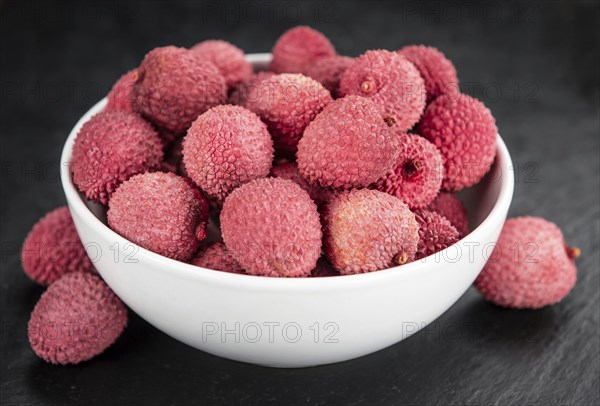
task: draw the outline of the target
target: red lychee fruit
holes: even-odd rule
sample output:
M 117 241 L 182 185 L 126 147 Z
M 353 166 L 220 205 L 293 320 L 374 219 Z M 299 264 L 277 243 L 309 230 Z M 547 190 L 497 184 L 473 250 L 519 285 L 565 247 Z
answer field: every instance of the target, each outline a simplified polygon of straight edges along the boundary
M 279 74 L 263 81 L 252 89 L 246 101 L 246 107 L 258 115 L 266 123 L 273 138 L 276 155 L 284 157 L 293 157 L 297 150 L 297 143 L 302 136 L 306 127 L 332 100 L 330 93 L 319 82 L 300 74 Z
M 302 188 L 293 182 L 284 179 L 264 178 L 246 183 L 232 192 L 225 200 L 220 218 L 222 234 L 225 244 L 233 256 L 248 273 L 254 275 L 278 277 L 304 277 L 309 275 L 314 268 L 321 253 L 321 240 L 322 236 L 320 220 L 316 205 Z
M 137 114 L 123 111 L 104 111 L 97 114 L 84 124 L 77 135 L 73 148 L 71 168 L 74 182 L 80 191 L 84 193 L 87 199 L 106 204 L 114 191 L 121 183 L 136 174 L 159 169 L 163 158 L 162 143 L 157 133 L 152 126 Z
M 403 132 L 412 128 L 419 120 L 425 108 L 426 102 L 426 92 L 423 80 L 415 66 L 405 58 L 396 53 L 383 50 L 372 50 L 365 53 L 357 58 L 346 70 L 342 76 L 339 87 L 341 95 L 356 95 L 370 98 L 380 107 L 388 124 L 397 132 Z
M 45 286 L 49 285 L 66 273 L 75 272 L 96 272 L 80 240 L 68 207 L 62 206 L 48 213 L 36 223 L 26 238 L 22 248 L 21 256 L 22 266 L 24 271 L 30 279 L 39 284 Z
M 392 170 L 377 182 L 372 188 L 394 195 L 403 201 L 412 209 L 425 207 L 436 197 L 440 189 L 443 176 L 443 161 L 440 153 L 436 146 L 419 135 L 402 133 L 397 135 L 400 146 L 400 154 Z
M 391 170 L 398 157 L 399 151 L 396 137 L 382 119 L 382 113 L 370 99 L 357 96 L 348 96 L 331 102 L 308 126 L 298 145 L 298 167 L 300 174 L 312 184 L 339 189 L 347 189 L 355 187 L 365 187 L 373 183 Z
M 457 94 L 459 90 L 457 72 L 452 62 L 446 58 L 444 54 L 436 48 L 420 45 L 414 45 L 401 48 L 398 53 L 403 56 L 415 65 L 424 80 L 427 96 L 427 100 L 430 101 L 442 94 L 451 93 Z
M 576 267 L 574 261 L 580 254 L 579 249 L 567 246 L 560 230 L 556 225 L 544 219 L 535 217 L 518 217 L 506 221 L 494 250 L 487 263 L 475 282 L 475 286 L 485 299 L 503 307 L 535 309 L 559 302 L 571 291 L 576 282 Z
M 225 103 L 227 96 L 227 87 L 223 76 L 217 67 L 197 52 L 171 46 L 154 49 L 147 54 L 138 69 L 138 77 L 134 87 L 133 108 L 161 129 L 167 130 L 175 134 L 183 133 L 199 115 L 214 106 Z
M 455 194 L 447 192 L 440 192 L 432 202 L 428 205 L 426 209 L 437 213 L 449 220 L 452 225 L 456 228 L 459 233 L 460 239 L 470 233 L 467 211 L 465 207 Z
M 212 108 L 197 118 L 189 129 L 183 141 L 183 161 L 187 175 L 212 198 L 221 201 L 234 189 L 242 184 L 254 179 L 268 176 L 273 161 L 273 143 L 266 126 L 257 115 L 241 106 L 223 105 Z
M 252 66 L 246 59 L 243 51 L 229 42 L 221 40 L 207 40 L 199 43 L 192 47 L 191 51 L 195 52 L 202 56 L 205 60 L 212 62 L 219 70 L 226 81 L 226 85 L 230 88 L 239 83 L 248 80 L 252 74 Z
M 208 244 L 202 247 L 194 257 L 191 262 L 193 265 L 205 268 L 224 272 L 240 274 L 245 274 L 245 271 L 233 257 L 223 242 L 213 242 L 215 243 Z
M 99 276 L 89 273 L 73 272 L 63 276 L 48 287 L 35 306 L 28 324 L 28 336 L 31 347 L 39 357 L 52 364 L 76 364 L 90 359 L 100 354 L 116 341 L 126 327 L 128 319 L 126 307 Z
M 132 99 L 133 101 L 133 88 L 138 75 L 137 69 L 133 69 L 122 76 L 119 79 L 113 86 L 107 97 L 107 104 L 104 110 L 111 111 L 115 111 L 113 110 L 122 111 L 133 112 Z
M 308 67 L 322 58 L 336 55 L 335 49 L 329 40 L 321 33 L 307 26 L 298 26 L 287 31 L 278 39 L 272 50 L 272 60 L 270 64 L 270 69 L 277 73 L 306 73 Z
M 356 189 L 338 194 L 328 202 L 324 216 L 324 242 L 325 254 L 333 266 L 343 274 L 355 274 L 375 271 L 410 262 L 414 260 L 419 240 L 419 227 L 414 215 L 400 199 L 380 191 L 364 189 Z
M 459 241 L 459 234 L 455 227 L 444 217 L 435 212 L 423 209 L 414 210 L 415 217 L 419 225 L 419 240 L 418 247 L 415 259 L 421 259 L 434 254 L 454 244 Z
M 156 172 L 137 175 L 122 184 L 112 196 L 107 214 L 109 226 L 123 237 L 144 248 L 164 256 L 186 262 L 196 252 L 200 241 L 206 237 L 206 227 L 208 220 L 208 203 L 199 190 L 194 187 L 190 181 L 171 173 Z
M 491 113 L 482 102 L 467 95 L 461 94 L 457 96 L 446 94 L 438 97 L 428 106 L 422 119 L 417 128 L 418 133 L 436 145 L 441 151 L 444 161 L 444 179 L 442 183 L 442 189 L 450 191 L 456 191 L 477 184 L 489 170 L 493 162 L 496 152 L 496 140 L 498 132 L 494 118 Z
M 348 67 L 354 62 L 354 58 L 338 55 L 327 57 L 318 60 L 313 64 L 309 65 L 306 71 L 306 75 L 320 82 L 331 94 L 335 98 L 339 97 L 339 82 L 341 77 Z

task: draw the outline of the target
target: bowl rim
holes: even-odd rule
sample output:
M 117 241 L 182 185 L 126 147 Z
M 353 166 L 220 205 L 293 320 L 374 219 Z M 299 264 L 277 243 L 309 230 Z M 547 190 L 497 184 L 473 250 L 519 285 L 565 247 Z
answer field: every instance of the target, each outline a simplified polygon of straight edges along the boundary
M 350 285 L 358 285 L 363 286 L 390 278 L 410 279 L 423 276 L 440 268 L 433 255 L 411 263 L 374 272 L 333 277 L 277 278 L 232 273 L 217 271 L 174 260 L 148 250 L 126 239 L 111 229 L 93 214 L 91 210 L 87 207 L 72 181 L 71 174 L 71 160 L 74 141 L 82 125 L 105 107 L 107 101 L 105 97 L 94 105 L 82 116 L 71 130 L 64 145 L 61 156 L 61 183 L 70 209 L 87 224 L 95 229 L 106 241 L 115 241 L 121 246 L 127 243 L 136 246 L 139 263 L 149 262 L 175 277 L 208 282 L 235 285 L 246 288 L 252 288 L 261 290 L 274 288 L 292 291 L 307 291 L 325 289 L 329 290 Z M 441 251 L 441 255 L 466 240 L 479 241 L 495 229 L 506 214 L 511 203 L 514 189 L 514 176 L 511 158 L 507 148 L 499 133 L 497 139 L 497 150 L 495 164 L 500 166 L 501 173 L 499 177 L 501 183 L 499 195 L 489 214 L 477 227 L 455 244 Z M 270 53 L 247 54 L 248 61 L 257 64 L 269 62 Z

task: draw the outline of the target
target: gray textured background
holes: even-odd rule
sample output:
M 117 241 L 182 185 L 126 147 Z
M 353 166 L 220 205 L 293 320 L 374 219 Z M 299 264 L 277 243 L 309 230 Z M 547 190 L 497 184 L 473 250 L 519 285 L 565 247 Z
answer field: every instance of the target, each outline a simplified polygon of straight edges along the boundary
M 1 198 L 0 223 L 1 361 L 1 404 L 160 404 L 215 403 L 474 404 L 598 404 L 600 371 L 599 156 L 599 7 L 597 2 L 540 1 L 510 2 L 329 2 L 144 2 L 0 2 L 0 70 Z M 456 65 L 463 90 L 483 100 L 490 107 L 517 166 L 517 183 L 510 215 L 541 215 L 559 224 L 569 243 L 582 248 L 577 286 L 562 303 L 537 311 L 506 311 L 483 302 L 473 288 L 428 329 L 397 345 L 354 361 L 304 370 L 276 370 L 231 362 L 192 349 L 169 338 L 132 314 L 130 327 L 113 347 L 92 361 L 76 367 L 56 367 L 44 363 L 34 355 L 27 344 L 26 325 L 29 314 L 42 291 L 22 274 L 18 250 L 31 225 L 48 210 L 65 203 L 58 176 L 60 149 L 70 129 L 83 112 L 104 95 L 123 72 L 136 66 L 151 47 L 173 44 L 187 47 L 207 38 L 223 38 L 250 52 L 267 52 L 283 30 L 301 23 L 312 25 L 327 34 L 341 54 L 356 55 L 373 48 L 396 49 L 406 44 L 421 43 L 438 46 Z

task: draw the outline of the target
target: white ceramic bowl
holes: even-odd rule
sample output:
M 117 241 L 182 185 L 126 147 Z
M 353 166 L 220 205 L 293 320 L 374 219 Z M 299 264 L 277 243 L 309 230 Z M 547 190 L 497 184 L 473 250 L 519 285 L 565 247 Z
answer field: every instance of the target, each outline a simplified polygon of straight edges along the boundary
M 105 106 L 103 99 L 89 110 L 74 127 L 65 144 L 61 159 L 61 179 L 70 210 L 81 239 L 104 280 L 131 309 L 163 332 L 198 349 L 226 358 L 262 365 L 281 367 L 304 367 L 347 360 L 374 352 L 398 342 L 427 325 L 448 309 L 470 286 L 483 267 L 500 233 L 512 198 L 514 183 L 511 160 L 505 145 L 499 135 L 497 158 L 492 170 L 484 180 L 461 195 L 470 213 L 472 232 L 461 241 L 436 255 L 399 267 L 366 274 L 339 277 L 290 279 L 259 277 L 226 273 L 197 267 L 169 259 L 144 249 L 126 240 L 106 226 L 105 216 L 101 208 L 82 199 L 71 180 L 70 165 L 73 143 L 82 124 Z M 247 56 L 257 66 L 264 66 L 271 57 L 268 53 Z

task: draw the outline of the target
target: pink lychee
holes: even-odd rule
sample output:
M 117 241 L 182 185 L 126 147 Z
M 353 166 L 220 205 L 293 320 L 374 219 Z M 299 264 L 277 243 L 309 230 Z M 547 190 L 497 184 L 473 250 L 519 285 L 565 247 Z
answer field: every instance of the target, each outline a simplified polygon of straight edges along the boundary
M 171 173 L 156 172 L 137 175 L 122 184 L 113 195 L 109 203 L 109 209 L 107 214 L 109 227 L 130 241 L 158 254 L 181 261 L 187 261 L 196 251 L 200 243 L 206 236 L 206 227 L 208 220 L 208 203 L 199 191 L 186 179 Z
M 273 143 L 266 126 L 257 115 L 241 106 L 224 105 L 212 108 L 197 118 L 189 129 L 183 141 L 183 160 L 186 174 L 212 198 L 222 202 L 232 190 L 251 180 L 268 176 L 273 158 Z
M 520 308 L 538 308 L 559 302 L 571 291 L 576 282 L 576 267 L 574 261 L 580 254 L 579 249 L 567 246 L 561 231 L 556 225 L 544 219 L 535 217 L 520 217 L 507 220 L 492 254 L 484 268 L 475 281 L 475 285 L 485 299 L 503 307 Z
M 444 179 L 442 183 L 442 189 L 450 191 L 456 191 L 476 184 L 489 170 L 493 162 L 496 152 L 496 140 L 498 132 L 494 118 L 491 113 L 482 102 L 467 95 L 462 94 L 458 96 L 447 94 L 438 97 L 428 106 L 422 119 L 417 128 L 418 133 L 436 145 L 441 151 L 444 161 Z
M 85 194 L 86 198 L 106 205 L 111 195 L 122 182 L 137 174 L 159 169 L 163 158 L 162 143 L 157 133 L 152 126 L 138 115 L 124 111 L 104 111 L 97 114 L 84 124 L 80 130 L 73 146 L 71 168 L 73 175 L 73 180 L 78 189 Z
M 426 92 L 424 82 L 418 71 L 412 63 L 397 53 L 383 50 L 371 50 L 358 57 L 346 70 L 341 78 L 339 86 L 341 95 L 357 95 L 369 98 L 377 104 L 384 114 L 386 121 L 397 132 L 402 132 L 411 129 L 419 120 L 425 108 L 426 102 Z
M 347 189 L 355 187 L 367 187 L 391 170 L 398 157 L 399 151 L 396 137 L 385 123 L 381 112 L 371 99 L 357 96 L 348 96 L 331 102 L 308 126 L 298 145 L 298 167 L 300 174 L 312 184 L 339 189 Z
M 323 218 L 324 228 L 324 244 L 325 254 L 333 266 L 343 274 L 352 274 L 376 271 L 410 262 L 415 259 L 419 237 L 419 227 L 414 215 L 400 199 L 380 191 L 364 189 L 357 189 L 337 194 L 328 202 Z
M 336 53 L 334 48 L 330 41 L 321 33 L 307 26 L 298 26 L 287 31 L 278 39 L 272 50 L 272 60 L 270 64 L 270 69 L 277 73 L 306 73 L 308 67 L 320 59 L 325 57 L 334 56 Z
M 22 267 L 27 276 L 37 283 L 45 286 L 49 285 L 66 273 L 75 272 L 96 272 L 80 240 L 68 207 L 64 206 L 51 211 L 36 223 L 26 238 L 21 253 Z
M 304 277 L 309 275 L 321 254 L 321 225 L 317 208 L 306 191 L 292 181 L 273 178 L 264 178 L 249 182 L 236 189 L 226 198 L 220 218 L 223 240 L 232 255 L 248 273 L 254 275 L 278 277 Z
M 142 115 L 161 129 L 169 131 L 174 134 L 179 134 L 185 131 L 198 116 L 210 108 L 225 102 L 227 98 L 227 88 L 224 77 L 216 66 L 198 53 L 186 49 L 168 46 L 154 49 L 147 54 L 138 69 L 138 77 L 135 83 L 133 105 L 134 110 Z
M 205 40 L 195 45 L 191 50 L 200 55 L 205 59 L 213 63 L 219 70 L 226 81 L 226 85 L 230 88 L 237 84 L 250 78 L 252 74 L 252 67 L 246 59 L 243 51 L 229 42 L 221 40 Z
M 405 202 L 411 209 L 425 207 L 436 197 L 440 189 L 443 176 L 443 163 L 441 155 L 436 146 L 419 135 L 402 133 L 397 135 L 400 147 L 400 154 L 392 170 L 379 180 L 373 187 L 393 195 Z
M 28 336 L 31 347 L 39 357 L 52 364 L 76 364 L 90 359 L 100 354 L 116 341 L 126 327 L 128 319 L 126 307 L 99 276 L 89 273 L 73 272 L 63 276 L 48 287 L 35 306 L 28 324 Z

